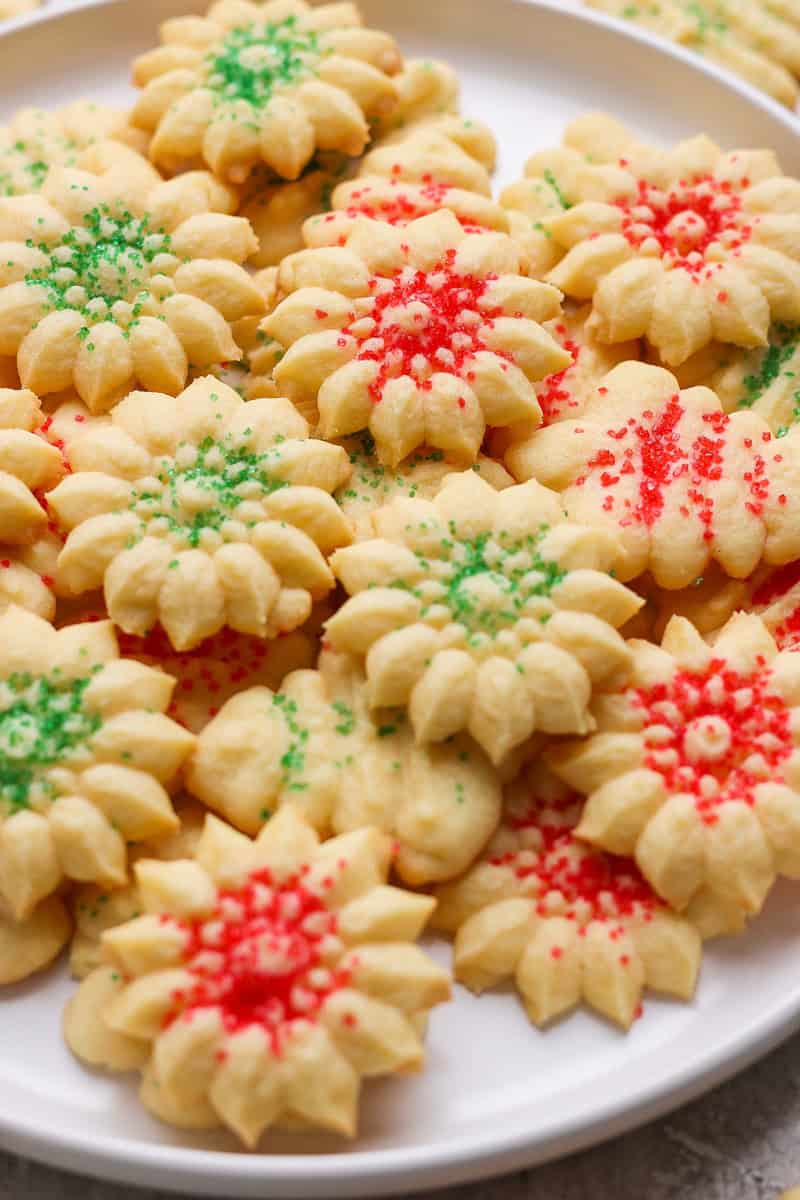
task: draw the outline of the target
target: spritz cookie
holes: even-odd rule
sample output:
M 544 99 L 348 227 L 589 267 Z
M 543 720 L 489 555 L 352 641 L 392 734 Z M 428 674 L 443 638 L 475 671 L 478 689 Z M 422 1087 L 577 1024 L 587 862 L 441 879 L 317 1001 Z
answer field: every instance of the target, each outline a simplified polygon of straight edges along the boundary
M 255 834 L 275 811 L 287 805 L 296 806 L 321 834 L 340 834 L 374 823 L 396 840 L 395 868 L 403 881 L 415 887 L 455 877 L 469 866 L 495 829 L 500 815 L 500 784 L 496 773 L 472 739 L 461 734 L 436 747 L 419 746 L 402 710 L 370 706 L 363 671 L 352 657 L 325 651 L 320 657 L 318 671 L 295 671 L 284 680 L 278 693 L 263 687 L 250 688 L 232 697 L 202 732 L 186 779 L 189 790 L 210 808 L 247 833 Z
M 790 108 L 795 107 L 800 90 L 792 72 L 784 63 L 785 53 L 775 45 L 776 38 L 780 44 L 787 35 L 795 45 L 795 52 L 790 55 L 795 75 L 800 71 L 800 57 L 797 53 L 797 31 L 779 18 L 792 12 L 793 0 L 776 5 L 755 0 L 739 0 L 730 6 L 693 0 L 647 0 L 641 3 L 630 3 L 626 0 L 585 0 L 589 7 L 629 20 L 692 50 L 706 58 L 731 70 Z M 798 14 L 795 8 L 793 15 L 797 25 Z M 747 14 L 744 20 L 736 19 L 743 13 Z
M 64 473 L 64 463 L 58 448 L 50 444 L 40 432 L 43 419 L 40 402 L 31 390 L 0 388 L 0 545 L 30 545 L 47 533 L 48 513 L 38 497 L 58 483 Z
M 569 364 L 569 356 L 539 324 L 560 312 L 560 294 L 553 288 L 519 275 L 520 253 L 510 237 L 496 233 L 466 233 L 452 212 L 443 210 L 400 228 L 361 217 L 343 246 L 310 249 L 288 257 L 279 268 L 279 291 L 286 296 L 263 322 L 263 330 L 287 350 L 274 369 L 276 384 L 307 413 L 318 409 L 320 436 L 338 439 L 368 428 L 382 463 L 394 467 L 421 444 L 442 450 L 468 465 L 476 459 L 486 428 L 541 418 L 533 382 Z
M 239 215 L 249 220 L 258 242 L 257 247 L 250 257 L 251 264 L 260 268 L 276 267 L 283 258 L 302 249 L 305 244 L 303 236 L 304 223 L 313 216 L 329 209 L 331 193 L 341 176 L 339 170 L 312 167 L 298 179 L 288 182 L 266 181 L 257 176 L 258 184 L 239 209 Z
M 772 635 L 780 651 L 800 651 L 800 559 L 784 566 L 759 573 L 750 581 L 746 599 L 741 606 L 758 614 Z
M 78 624 L 59 630 L 27 611 L 10 606 L 0 617 L 0 793 L 4 808 L 0 833 L 0 893 L 17 919 L 26 920 L 39 902 L 56 891 L 64 878 L 120 886 L 126 882 L 127 843 L 169 832 L 178 825 L 166 787 L 172 783 L 194 744 L 193 736 L 165 716 L 175 680 L 161 671 L 120 658 L 111 622 Z
M 635 669 L 628 687 L 616 695 L 601 697 L 594 708 L 599 730 L 587 740 L 567 742 L 548 751 L 545 758 L 560 777 L 588 797 L 576 835 L 615 854 L 633 855 L 644 875 L 663 898 L 694 921 L 705 935 L 735 931 L 760 908 L 777 875 L 800 877 L 800 797 L 797 792 L 800 726 L 795 705 L 800 694 L 800 656 L 781 651 L 759 617 L 739 612 L 708 645 L 685 618 L 672 618 L 659 648 L 645 641 L 630 643 Z
M 103 588 L 109 616 L 125 633 L 144 635 L 159 621 L 176 650 L 190 650 L 228 625 L 239 632 L 268 638 L 295 629 L 308 618 L 313 601 L 327 593 L 335 582 L 324 555 L 352 539 L 349 525 L 330 494 L 351 474 L 343 448 L 307 438 L 307 425 L 288 401 L 276 399 L 246 403 L 229 387 L 210 376 L 197 380 L 174 399 L 157 393 L 135 392 L 118 404 L 107 421 L 95 426 L 71 445 L 74 472 L 48 496 L 49 507 L 68 536 L 58 564 L 59 585 L 67 596 Z
M 52 166 L 79 166 L 84 150 L 109 138 L 143 151 L 146 146 L 145 134 L 131 126 L 126 112 L 91 100 L 79 100 L 55 111 L 29 107 L 18 110 L 7 125 L 0 127 L 0 195 L 19 195 L 39 191 Z
M 681 363 L 713 339 L 749 348 L 766 344 L 770 321 L 794 321 L 800 318 L 800 261 L 794 241 L 800 222 L 796 211 L 800 182 L 784 176 L 773 153 L 764 149 L 723 151 L 703 135 L 663 152 L 637 144 L 630 135 L 626 146 L 614 122 L 611 136 L 622 147 L 616 163 L 584 162 L 575 179 L 574 200 L 566 210 L 545 219 L 544 227 L 565 254 L 545 278 L 571 297 L 593 301 L 592 325 L 601 341 L 612 342 L 646 336 L 668 366 Z M 592 129 L 602 129 L 602 118 L 596 117 Z
M 157 165 L 171 172 L 204 160 L 218 176 L 241 184 L 258 163 L 264 163 L 281 178 L 295 179 L 318 150 L 359 155 L 369 137 L 368 119 L 392 107 L 396 97 L 391 77 L 402 66 L 399 53 L 390 35 L 362 27 L 358 9 L 351 3 L 331 3 L 312 8 L 302 0 L 269 0 L 265 3 L 250 3 L 246 0 L 216 0 L 204 19 L 192 16 L 165 21 L 161 27 L 162 46 L 134 60 L 134 81 L 144 89 L 132 112 L 132 122 L 153 133 L 148 153 Z
M 537 765 L 509 788 L 503 822 L 478 863 L 460 879 L 436 889 L 435 926 L 455 936 L 454 967 L 455 977 L 477 993 L 513 977 L 532 1021 L 540 1027 L 572 1010 L 582 1002 L 627 1030 L 640 1013 L 643 988 L 648 988 L 687 1001 L 693 996 L 701 958 L 700 936 L 686 919 L 673 913 L 654 891 L 631 859 L 610 855 L 576 839 L 575 830 L 582 812 L 582 800 Z
M 415 1071 L 423 1066 L 421 1031 L 430 1008 L 450 998 L 450 976 L 414 945 L 434 906 L 434 900 L 387 885 L 391 856 L 391 839 L 370 827 L 322 843 L 294 809 L 286 808 L 269 822 L 254 842 L 210 816 L 192 859 L 169 862 L 142 859 L 135 867 L 145 914 L 104 934 L 103 943 L 109 964 L 88 976 L 66 1008 L 64 1026 L 67 1044 L 84 1062 L 120 1070 L 144 1069 L 140 1097 L 147 1108 L 165 1122 L 184 1128 L 228 1127 L 250 1149 L 268 1128 L 323 1129 L 352 1138 L 356 1131 L 361 1078 Z
M 42 395 L 73 387 L 93 411 L 105 411 L 138 381 L 143 386 L 175 394 L 185 383 L 189 369 L 241 357 L 228 322 L 265 311 L 264 299 L 242 264 L 257 244 L 247 220 L 210 209 L 226 202 L 225 190 L 203 174 L 149 188 L 135 172 L 136 161 L 154 175 L 143 159 L 119 146 L 135 164 L 102 175 L 62 168 L 52 171 L 39 195 L 0 198 L 0 234 L 5 248 L 0 273 L 0 354 L 15 356 L 21 381 Z M 112 200 L 110 191 L 124 195 Z
M 466 728 L 496 764 L 537 730 L 549 733 L 587 733 L 595 726 L 588 707 L 594 687 L 613 686 L 628 675 L 629 651 L 617 631 L 639 608 L 643 601 L 611 576 L 619 544 L 610 534 L 566 521 L 557 496 L 534 482 L 497 491 L 472 471 L 448 476 L 434 501 L 399 500 L 377 511 L 373 519 L 377 537 L 334 553 L 330 564 L 350 597 L 326 623 L 326 638 L 333 647 L 364 659 L 371 707 L 406 706 L 419 744 L 442 742 Z
M 608 374 L 585 407 L 583 416 L 544 428 L 510 448 L 504 460 L 514 477 L 523 480 L 534 478 L 559 492 L 569 517 L 613 532 L 622 540 L 623 552 L 618 564 L 619 578 L 626 582 L 649 570 L 658 585 L 671 590 L 690 586 L 714 560 L 732 578 L 747 578 L 762 560 L 781 564 L 800 553 L 800 536 L 796 522 L 797 462 L 793 438 L 774 440 L 765 421 L 754 412 L 723 413 L 716 395 L 706 387 L 679 390 L 678 382 L 667 370 L 641 363 L 623 363 Z
M 382 465 L 376 456 L 374 442 L 369 434 L 363 433 L 344 440 L 343 444 L 348 453 L 352 469 L 351 478 L 334 493 L 334 497 L 351 523 L 357 541 L 375 537 L 374 516 L 380 508 L 398 498 L 430 500 L 434 498 L 446 478 L 462 469 L 460 465 L 447 459 L 442 451 L 421 447 L 394 469 Z M 471 470 L 497 490 L 510 486 L 515 482 L 502 464 L 481 453 Z

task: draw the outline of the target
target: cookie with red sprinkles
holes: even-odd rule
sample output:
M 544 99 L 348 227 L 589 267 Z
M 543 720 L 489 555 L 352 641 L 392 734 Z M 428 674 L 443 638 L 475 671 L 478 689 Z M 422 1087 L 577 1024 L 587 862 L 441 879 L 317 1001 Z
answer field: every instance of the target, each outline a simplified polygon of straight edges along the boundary
M 609 373 L 597 388 L 581 416 L 539 430 L 509 449 L 504 461 L 517 480 L 536 479 L 559 492 L 569 517 L 614 532 L 624 544 L 618 577 L 627 581 L 649 570 L 658 586 L 674 590 L 690 586 L 715 561 L 732 578 L 746 579 L 762 561 L 778 565 L 796 557 L 800 549 L 798 457 L 794 449 L 797 433 L 776 440 L 762 417 L 748 409 L 725 414 L 715 394 L 704 386 L 680 390 L 676 378 L 664 369 L 641 363 L 625 362 Z
M 616 123 L 594 118 L 600 147 L 577 168 L 561 211 L 543 218 L 542 225 L 564 255 L 545 277 L 572 298 L 593 301 L 592 326 L 600 340 L 610 343 L 645 336 L 668 365 L 678 365 L 713 339 L 747 348 L 766 345 L 770 321 L 794 322 L 800 318 L 800 259 L 796 248 L 800 222 L 796 209 L 800 182 L 784 175 L 775 154 L 766 150 L 723 150 L 703 134 L 663 151 L 641 144 Z
M 571 357 L 540 324 L 560 313 L 560 295 L 555 289 L 520 275 L 520 250 L 508 234 L 466 231 L 451 211 L 444 209 L 400 227 L 362 217 L 354 225 L 344 245 L 305 250 L 284 260 L 279 271 L 279 290 L 285 297 L 261 325 L 286 351 L 273 371 L 279 389 L 305 411 L 317 407 L 320 436 L 334 439 L 369 429 L 381 462 L 394 467 L 422 444 L 443 450 L 468 465 L 476 460 L 486 428 L 542 419 L 533 383 L 569 365 Z
M 502 824 L 475 866 L 460 879 L 439 888 L 433 926 L 455 936 L 454 963 L 456 978 L 478 993 L 513 976 L 532 1022 L 541 1026 L 565 1014 L 582 1002 L 627 1029 L 640 1013 L 642 992 L 646 988 L 685 1000 L 692 998 L 700 964 L 700 935 L 685 918 L 672 911 L 642 875 L 634 860 L 596 849 L 575 836 L 584 802 L 537 762 L 508 789 Z
M 254 841 L 210 816 L 192 858 L 174 861 L 140 860 L 135 868 L 144 911 L 142 915 L 103 934 L 107 965 L 90 973 L 66 1008 L 65 1033 L 69 1046 L 84 1063 L 120 1070 L 142 1068 L 141 1098 L 146 1108 L 166 1122 L 184 1128 L 226 1127 L 251 1149 L 269 1128 L 322 1129 L 351 1138 L 356 1133 L 361 1079 L 421 1069 L 424 1053 L 420 1032 L 429 1009 L 450 997 L 450 977 L 415 945 L 436 901 L 386 884 L 392 857 L 391 839 L 369 826 L 323 843 L 293 807 L 287 807 L 270 821 Z
M 631 641 L 634 670 L 627 688 L 599 699 L 594 708 L 599 728 L 588 740 L 566 742 L 547 751 L 545 760 L 562 780 L 588 797 L 576 831 L 578 837 L 612 853 L 633 856 L 645 878 L 662 898 L 694 921 L 705 935 L 735 931 L 760 910 L 777 875 L 800 878 L 800 769 L 798 703 L 800 696 L 800 659 L 793 651 L 781 651 L 758 615 L 738 613 L 707 643 L 687 620 L 675 616 L 668 625 L 660 647 L 644 641 Z

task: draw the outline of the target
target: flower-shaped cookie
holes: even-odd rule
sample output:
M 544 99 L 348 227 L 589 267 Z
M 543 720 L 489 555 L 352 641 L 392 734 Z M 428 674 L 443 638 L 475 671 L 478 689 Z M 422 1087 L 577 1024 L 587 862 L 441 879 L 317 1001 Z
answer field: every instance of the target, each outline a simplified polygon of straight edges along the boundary
M 696 137 L 662 153 L 631 141 L 615 166 L 586 163 L 577 174 L 576 202 L 568 210 L 545 219 L 545 228 L 566 254 L 546 277 L 569 296 L 593 301 L 592 325 L 600 339 L 608 343 L 646 336 L 667 364 L 679 364 L 713 339 L 746 347 L 765 345 L 770 322 L 800 320 L 800 256 L 795 245 L 800 226 L 797 204 L 800 182 L 783 176 L 775 156 L 767 150 L 723 151 L 706 137 Z
M 251 1149 L 268 1127 L 319 1128 L 352 1137 L 356 1131 L 361 1078 L 418 1070 L 424 1062 L 420 1032 L 430 1008 L 450 998 L 450 976 L 414 945 L 435 905 L 433 899 L 388 886 L 391 839 L 370 827 L 322 843 L 297 812 L 288 807 L 269 822 L 254 842 L 210 816 L 192 859 L 174 861 L 142 860 L 134 866 L 145 911 L 143 916 L 106 932 L 102 940 L 110 964 L 87 977 L 65 1010 L 65 1036 L 70 1047 L 84 1062 L 124 1070 L 143 1067 L 142 1101 L 150 1111 L 172 1125 L 200 1128 L 228 1127 Z
M 534 482 L 497 491 L 471 471 L 449 476 L 434 500 L 398 500 L 373 515 L 377 537 L 333 554 L 331 566 L 351 597 L 326 623 L 327 640 L 334 648 L 364 657 L 370 706 L 406 706 L 419 743 L 440 742 L 466 728 L 496 764 L 535 731 L 587 733 L 594 727 L 588 708 L 593 686 L 612 686 L 627 675 L 630 654 L 616 630 L 638 610 L 643 601 L 609 575 L 619 547 L 612 535 L 566 521 L 557 496 Z
M 329 208 L 332 191 L 341 177 L 341 170 L 312 166 L 298 180 L 277 183 L 273 180 L 263 180 L 255 173 L 250 181 L 257 179 L 257 185 L 239 209 L 239 214 L 250 222 L 259 245 L 249 259 L 253 265 L 262 268 L 277 266 L 283 258 L 304 248 L 303 228 L 306 221 L 317 214 L 323 213 Z
M 496 773 L 472 740 L 462 734 L 435 748 L 418 746 L 403 713 L 394 709 L 372 709 L 368 706 L 363 672 L 352 658 L 325 651 L 320 658 L 318 671 L 297 671 L 286 678 L 277 694 L 260 686 L 235 694 L 201 733 L 186 781 L 192 794 L 245 832 L 255 834 L 272 813 L 288 804 L 299 808 L 320 833 L 344 833 L 373 823 L 396 838 L 396 870 L 403 880 L 413 886 L 454 878 L 471 864 L 495 829 L 500 813 L 500 788 Z
M 50 111 L 34 108 L 24 108 L 18 111 L 7 125 L 0 128 L 0 196 L 20 195 L 38 191 L 52 166 L 78 166 L 86 148 L 110 138 L 141 150 L 146 146 L 146 135 L 130 126 L 126 112 L 89 100 L 79 100 L 58 110 Z
M 736 931 L 748 916 L 758 912 L 777 874 L 800 878 L 800 754 L 796 748 L 799 738 L 800 658 L 792 652 L 779 652 L 773 638 L 757 615 L 738 613 L 708 645 L 686 619 L 675 616 L 668 625 L 660 648 L 647 642 L 631 642 L 635 669 L 629 686 L 618 694 L 600 697 L 594 708 L 599 731 L 588 740 L 567 742 L 548 751 L 545 759 L 562 779 L 589 797 L 576 834 L 616 854 L 632 855 L 655 890 L 676 909 L 684 910 L 705 934 Z
M 574 834 L 582 812 L 582 800 L 557 782 L 538 763 L 509 789 L 503 822 L 478 863 L 460 879 L 438 888 L 434 926 L 455 935 L 454 975 L 477 993 L 514 976 L 531 1020 L 540 1026 L 570 1011 L 582 1001 L 611 1020 L 628 1029 L 639 1012 L 644 987 L 689 1001 L 694 991 L 701 955 L 700 936 L 687 920 L 669 911 L 630 858 L 615 857 L 579 841 Z
M 264 298 L 241 264 L 257 245 L 247 220 L 210 209 L 231 204 L 229 193 L 205 173 L 150 187 L 156 177 L 150 165 L 126 147 L 117 147 L 114 157 L 128 160 L 101 175 L 61 168 L 51 172 L 40 194 L 0 199 L 0 236 L 5 246 L 0 276 L 0 354 L 16 356 L 21 381 L 41 395 L 73 386 L 93 411 L 106 411 L 135 382 L 173 394 L 185 385 L 188 369 L 242 357 L 230 333 L 229 321 L 265 311 Z
M 175 681 L 161 671 L 120 658 L 111 622 L 77 624 L 57 631 L 43 619 L 13 606 L 0 615 L 0 796 L 3 808 L 0 830 L 0 893 L 18 919 L 26 919 L 41 900 L 55 892 L 64 878 L 119 886 L 126 881 L 126 843 L 170 832 L 178 824 L 165 786 L 173 781 L 194 744 L 194 737 L 164 715 Z
M 28 390 L 0 388 L 0 545 L 29 546 L 47 533 L 48 515 L 38 496 L 56 485 L 64 473 L 64 462 L 58 448 L 50 444 L 41 433 L 42 417 L 40 402 L 34 393 Z
M 228 625 L 240 632 L 266 637 L 294 630 L 308 617 L 313 600 L 331 590 L 334 580 L 324 555 L 352 539 L 349 525 L 330 494 L 349 476 L 350 466 L 343 448 L 307 438 L 307 426 L 287 400 L 244 401 L 230 388 L 210 376 L 198 380 L 174 399 L 156 393 L 134 392 L 114 409 L 110 419 L 96 424 L 70 447 L 75 471 L 48 495 L 49 507 L 68 536 L 58 564 L 59 587 L 69 596 L 103 587 L 109 616 L 125 633 L 145 635 L 159 620 L 176 650 L 189 650 Z
M 655 3 L 631 3 L 627 0 L 586 0 L 587 5 L 610 15 L 627 19 L 692 50 L 731 70 L 791 108 L 795 107 L 799 91 L 797 81 L 784 63 L 787 59 L 784 43 L 788 36 L 791 46 L 788 57 L 789 64 L 796 73 L 800 67 L 798 31 L 780 17 L 787 17 L 797 25 L 797 11 L 788 4 L 761 3 L 757 0 L 736 0 L 735 4 L 705 3 L 695 0 L 659 0 Z
M 318 407 L 321 436 L 343 437 L 366 428 L 372 434 L 380 461 L 393 467 L 422 443 L 441 450 L 468 464 L 476 459 L 486 427 L 541 418 L 533 382 L 569 364 L 569 356 L 539 324 L 560 312 L 559 295 L 554 289 L 519 275 L 519 250 L 509 236 L 497 233 L 466 233 L 452 212 L 443 210 L 400 228 L 361 217 L 343 246 L 309 249 L 285 259 L 279 271 L 279 288 L 287 296 L 265 320 L 262 328 L 287 349 L 274 371 L 277 385 L 306 411 Z
M 132 112 L 133 123 L 153 132 L 149 153 L 153 161 L 171 172 L 203 159 L 219 176 L 242 183 L 260 161 L 284 178 L 295 179 L 318 150 L 360 155 L 369 137 L 368 119 L 392 107 L 396 97 L 391 77 L 402 64 L 395 43 L 386 33 L 362 28 L 360 16 L 354 4 L 322 4 L 313 8 L 302 0 L 269 0 L 253 4 L 245 0 L 217 0 L 204 18 L 192 16 L 165 21 L 161 27 L 162 45 L 134 61 L 134 81 L 145 89 Z
M 800 553 L 797 505 L 800 501 L 795 433 L 776 442 L 764 420 L 754 412 L 723 413 L 715 393 L 702 386 L 680 391 L 677 380 L 666 370 L 640 363 L 623 363 L 610 372 L 587 403 L 582 416 L 536 431 L 528 440 L 511 445 L 504 461 L 517 480 L 534 478 L 559 492 L 570 518 L 613 531 L 621 540 L 624 550 L 618 565 L 619 578 L 627 582 L 649 569 L 658 585 L 672 590 L 687 587 L 701 575 L 713 559 L 733 578 L 747 578 L 763 557 L 770 563 L 782 563 Z
M 356 541 L 375 536 L 372 517 L 379 508 L 400 497 L 432 500 L 446 477 L 461 470 L 460 466 L 448 460 L 442 451 L 422 447 L 395 469 L 384 467 L 376 457 L 374 442 L 369 434 L 363 433 L 343 441 L 353 469 L 350 479 L 334 493 L 334 497 L 353 526 Z M 498 491 L 509 486 L 515 481 L 499 462 L 480 454 L 472 469 Z

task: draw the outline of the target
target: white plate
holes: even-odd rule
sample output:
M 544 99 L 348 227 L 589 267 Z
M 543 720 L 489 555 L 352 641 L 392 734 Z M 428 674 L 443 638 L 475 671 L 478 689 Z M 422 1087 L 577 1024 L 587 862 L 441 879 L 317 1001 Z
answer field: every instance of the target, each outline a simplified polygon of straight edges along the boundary
M 643 1018 L 626 1037 L 584 1011 L 543 1035 L 529 1027 L 513 995 L 488 995 L 477 1001 L 464 992 L 432 1017 L 427 1070 L 418 1080 L 388 1080 L 365 1089 L 361 1137 L 352 1150 L 328 1138 L 272 1142 L 280 1154 L 246 1155 L 235 1151 L 229 1139 L 175 1135 L 142 1112 L 127 1080 L 93 1077 L 72 1060 L 59 1038 L 60 1007 L 73 988 L 62 969 L 0 995 L 0 1145 L 62 1166 L 127 1182 L 228 1197 L 370 1195 L 453 1183 L 546 1160 L 616 1134 L 686 1101 L 737 1071 L 800 1026 L 800 979 L 795 952 L 800 926 L 800 905 L 785 884 L 744 938 L 708 949 L 696 1002 L 690 1007 L 648 1000 Z M 727 145 L 772 145 L 789 171 L 800 172 L 800 146 L 794 117 L 738 80 L 615 22 L 571 12 L 558 4 L 500 0 L 361 0 L 369 21 L 395 32 L 407 53 L 447 58 L 459 69 L 464 85 L 464 111 L 489 121 L 501 141 L 501 181 L 514 179 L 531 149 L 556 141 L 565 122 L 585 109 L 603 107 L 632 123 L 646 137 L 670 140 L 704 129 Z M 0 40 L 0 120 L 22 103 L 59 104 L 88 93 L 100 99 L 125 102 L 131 95 L 126 83 L 130 56 L 154 44 L 156 20 L 192 10 L 192 0 L 124 0 L 100 5 L 53 0 L 45 14 L 18 22 Z

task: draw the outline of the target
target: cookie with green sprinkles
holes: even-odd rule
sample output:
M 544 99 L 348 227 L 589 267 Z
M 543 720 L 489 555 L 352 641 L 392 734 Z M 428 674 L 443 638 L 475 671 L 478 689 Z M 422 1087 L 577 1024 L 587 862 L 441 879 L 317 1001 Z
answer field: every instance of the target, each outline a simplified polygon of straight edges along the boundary
M 234 390 L 211 376 L 199 379 L 172 400 L 158 393 L 133 392 L 113 412 L 71 443 L 70 456 L 75 471 L 47 496 L 50 511 L 68 536 L 58 561 L 58 584 L 65 595 L 78 595 L 103 587 L 109 617 L 127 634 L 144 635 L 160 622 L 176 651 L 188 651 L 227 626 L 241 633 L 273 638 L 304 623 L 314 602 L 333 588 L 334 580 L 325 555 L 353 538 L 348 523 L 330 494 L 348 478 L 351 468 L 343 448 L 309 438 L 307 424 L 288 401 L 275 398 L 245 403 Z
M 392 78 L 402 63 L 392 37 L 363 27 L 355 4 L 331 3 L 312 7 L 302 0 L 268 0 L 264 4 L 243 0 L 217 0 L 203 17 L 172 18 L 161 25 L 161 46 L 139 57 L 134 64 L 134 82 L 144 89 L 132 112 L 132 122 L 153 133 L 149 153 L 154 163 L 170 172 L 204 162 L 220 177 L 241 184 L 257 164 L 264 163 L 280 178 L 296 179 L 318 150 L 360 155 L 368 141 L 370 119 L 391 109 L 396 97 Z
M 332 648 L 350 653 L 365 664 L 368 702 L 372 708 L 405 707 L 419 744 L 440 744 L 463 729 L 469 732 L 497 765 L 534 733 L 586 733 L 594 727 L 589 705 L 594 689 L 605 689 L 626 676 L 631 656 L 617 631 L 641 606 L 642 600 L 612 577 L 620 545 L 613 536 L 566 520 L 557 495 L 534 483 L 498 492 L 471 470 L 447 478 L 433 501 L 399 499 L 374 514 L 375 538 L 334 553 L 330 564 L 350 597 L 326 623 L 326 637 Z
M 186 779 L 190 792 L 242 831 L 255 834 L 280 807 L 295 806 L 322 835 L 340 834 L 374 824 L 396 838 L 395 869 L 404 882 L 415 886 L 453 878 L 467 868 L 495 829 L 500 815 L 500 783 L 496 772 L 472 738 L 462 732 L 439 746 L 420 746 L 402 709 L 371 706 L 364 672 L 353 657 L 324 650 L 316 671 L 295 671 L 284 679 L 279 691 L 254 686 L 233 696 L 202 732 Z
M 39 904 L 58 891 L 65 879 L 121 887 L 127 880 L 127 843 L 164 835 L 178 826 L 168 791 L 194 744 L 194 737 L 166 716 L 175 680 L 159 670 L 120 657 L 111 622 L 76 624 L 60 630 L 33 614 L 12 605 L 0 617 L 0 895 L 18 921 L 29 920 Z
M 85 153 L 93 147 L 110 139 L 140 152 L 146 150 L 147 136 L 130 124 L 127 112 L 90 100 L 79 100 L 53 111 L 31 107 L 19 109 L 5 126 L 0 127 L 0 194 L 5 196 L 29 194 L 40 189 L 52 166 L 80 166 Z
M 127 147 L 94 147 L 91 170 L 53 167 L 39 194 L 0 198 L 0 238 L 4 246 L 0 270 L 0 354 L 15 358 L 21 381 L 42 396 L 73 387 L 94 413 L 106 411 L 136 384 L 173 395 L 185 385 L 189 371 L 242 357 L 230 330 L 230 322 L 266 311 L 263 296 L 242 265 L 257 244 L 247 220 L 229 214 L 236 197 L 206 172 L 189 173 L 180 180 L 163 182 L 147 161 Z

